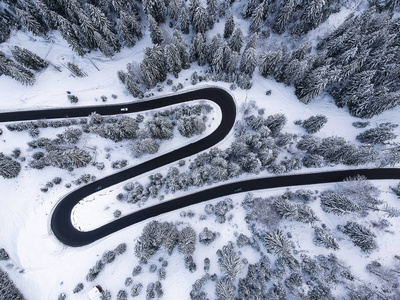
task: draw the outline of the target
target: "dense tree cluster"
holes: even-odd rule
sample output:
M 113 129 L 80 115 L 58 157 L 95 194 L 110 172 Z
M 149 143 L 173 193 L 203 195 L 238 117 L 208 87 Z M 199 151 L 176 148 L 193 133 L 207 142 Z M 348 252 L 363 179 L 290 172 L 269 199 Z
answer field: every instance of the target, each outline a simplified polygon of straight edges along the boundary
M 373 144 L 385 144 L 388 142 L 387 141 L 395 139 L 397 135 L 393 133 L 393 129 L 399 126 L 397 124 L 393 124 L 389 122 L 390 123 L 383 123 L 378 125 L 377 127 L 369 129 L 357 135 L 356 139 L 360 141 L 362 143 Z
M 376 162 L 379 155 L 372 147 L 364 146 L 356 146 L 348 142 L 343 137 L 329 137 L 321 139 L 313 136 L 305 136 L 297 142 L 297 148 L 306 152 L 303 161 L 307 163 L 304 165 L 312 167 L 320 166 L 323 160 L 330 164 L 337 164 L 341 163 L 347 165 L 353 165 L 355 166 L 365 164 L 371 162 Z
M 2 16 L 7 13 L 7 17 L 2 21 L 0 26 L 8 30 L 12 26 L 18 27 L 18 24 L 30 31 L 35 35 L 40 35 L 45 36 L 49 30 L 57 29 L 68 43 L 72 49 L 82 56 L 89 50 L 98 49 L 106 56 L 111 56 L 122 47 L 120 45 L 133 46 L 136 40 L 142 37 L 142 32 L 139 14 L 139 7 L 133 2 L 124 0 L 116 1 L 109 0 L 100 2 L 96 1 L 61 1 L 57 2 L 45 0 L 32 1 L 26 0 L 21 2 L 10 2 L 1 12 Z
M 25 299 L 23 295 L 15 285 L 11 279 L 9 278 L 8 273 L 4 271 L 0 268 L 0 295 L 1 299 L 3 299 L 24 300 Z
M 115 250 L 111 250 L 103 252 L 102 258 L 96 261 L 95 265 L 91 268 L 86 276 L 86 281 L 91 282 L 95 280 L 106 265 L 107 264 L 112 263 L 117 255 L 119 255 L 123 254 L 126 250 L 126 244 L 122 243 L 117 246 Z M 83 284 L 82 287 L 83 289 Z
M 1 50 L 0 53 L 0 75 L 4 75 L 9 76 L 22 83 L 22 84 L 29 85 L 33 85 L 35 81 L 34 73 L 29 70 L 21 65 L 15 62 L 11 59 L 7 57 L 6 56 Z
M 376 236 L 374 233 L 364 226 L 358 223 L 349 221 L 346 225 L 342 226 L 339 225 L 338 229 L 350 237 L 350 238 L 355 245 L 361 248 L 362 251 L 367 252 L 372 252 L 372 250 L 376 249 L 377 245 L 375 240 Z
M 14 160 L 9 156 L 7 156 L 0 152 L 0 175 L 5 178 L 14 178 L 18 176 L 21 170 L 21 165 L 18 161 Z
M 239 255 L 234 249 L 234 243 L 230 242 L 217 251 L 218 259 L 218 264 L 222 273 L 231 281 L 235 281 L 240 274 L 242 270 L 242 263 Z

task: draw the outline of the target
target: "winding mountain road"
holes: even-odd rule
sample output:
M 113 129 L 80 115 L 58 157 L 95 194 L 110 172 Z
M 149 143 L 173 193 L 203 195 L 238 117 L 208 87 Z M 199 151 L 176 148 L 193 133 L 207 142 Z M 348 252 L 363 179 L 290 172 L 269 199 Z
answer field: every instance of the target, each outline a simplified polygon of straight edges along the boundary
M 55 118 L 88 116 L 91 112 L 95 111 L 103 115 L 120 114 L 122 108 L 127 107 L 129 112 L 137 112 L 159 108 L 189 101 L 204 99 L 212 101 L 220 107 L 222 112 L 222 119 L 220 125 L 213 133 L 198 141 L 130 168 L 96 181 L 71 192 L 61 199 L 52 212 L 51 221 L 51 228 L 57 238 L 64 244 L 75 247 L 87 245 L 138 222 L 178 209 L 215 198 L 230 195 L 235 191 L 246 192 L 254 190 L 334 182 L 341 181 L 348 176 L 363 175 L 370 179 L 400 179 L 400 169 L 395 168 L 379 169 L 362 169 L 280 176 L 254 179 L 221 185 L 149 207 L 118 219 L 91 231 L 85 232 L 80 231 L 74 227 L 71 221 L 71 213 L 75 205 L 83 198 L 95 192 L 98 187 L 105 188 L 191 155 L 212 147 L 227 136 L 234 124 L 236 117 L 236 106 L 234 100 L 230 94 L 224 90 L 216 88 L 206 88 L 142 102 L 135 102 L 130 104 L 44 110 L 0 113 L 0 122 L 29 120 L 46 118 L 50 119 Z

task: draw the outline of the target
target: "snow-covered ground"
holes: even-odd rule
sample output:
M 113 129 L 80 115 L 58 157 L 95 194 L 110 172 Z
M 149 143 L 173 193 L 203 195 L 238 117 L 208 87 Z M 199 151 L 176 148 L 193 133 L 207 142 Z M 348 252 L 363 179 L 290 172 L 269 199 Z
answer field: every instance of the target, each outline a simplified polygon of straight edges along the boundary
M 91 165 L 83 169 L 75 169 L 72 173 L 51 167 L 40 170 L 24 168 L 16 179 L 0 179 L 0 189 L 2 193 L 0 216 L 0 248 L 5 248 L 12 259 L 0 263 L 28 299 L 56 299 L 61 292 L 68 293 L 68 299 L 87 299 L 87 293 L 94 283 L 87 283 L 85 277 L 88 271 L 101 256 L 104 251 L 113 249 L 123 241 L 128 245 L 127 251 L 104 269 L 95 282 L 109 290 L 114 298 L 119 289 L 124 289 L 125 278 L 130 277 L 133 268 L 140 263 L 133 254 L 134 242 L 140 234 L 146 221 L 129 227 L 90 245 L 78 248 L 66 247 L 55 238 L 50 229 L 50 216 L 55 205 L 69 190 L 63 185 L 86 173 L 95 174 L 98 179 L 114 172 L 109 165 L 101 172 Z M 132 100 L 116 76 L 116 71 L 125 69 L 127 63 L 141 60 L 144 48 L 149 45 L 149 39 L 142 39 L 133 49 L 123 49 L 111 59 L 102 57 L 97 51 L 82 58 L 75 55 L 57 32 L 52 32 L 48 40 L 18 32 L 13 32 L 11 39 L 0 45 L 0 50 L 8 54 L 11 46 L 16 45 L 30 49 L 53 64 L 61 67 L 61 73 L 51 66 L 36 76 L 36 84 L 27 87 L 6 76 L 0 76 L 0 88 L 2 95 L 0 111 L 103 104 L 99 97 L 105 95 L 108 99 L 106 103 L 124 103 Z M 194 259 L 197 264 L 197 272 L 191 273 L 185 269 L 182 255 L 175 251 L 171 256 L 161 251 L 150 260 L 140 279 L 134 278 L 134 282 L 140 281 L 144 287 L 140 299 L 144 299 L 147 283 L 157 281 L 157 276 L 148 272 L 148 266 L 153 263 L 160 267 L 159 256 L 168 260 L 167 277 L 162 283 L 164 288 L 164 299 L 188 299 L 192 284 L 203 275 L 203 260 L 206 255 L 211 261 L 210 274 L 219 273 L 216 251 L 235 239 L 235 234 L 240 233 L 250 234 L 244 221 L 245 211 L 240 205 L 245 195 L 237 194 L 231 197 L 234 203 L 233 218 L 223 224 L 216 223 L 211 217 L 202 220 L 198 217 L 204 213 L 204 203 L 187 208 L 195 212 L 195 218 L 180 218 L 180 210 L 166 214 L 156 219 L 178 223 L 181 230 L 188 223 L 199 233 L 206 225 L 210 230 L 219 232 L 220 236 L 209 247 L 197 243 Z M 362 130 L 354 128 L 351 124 L 358 119 L 349 115 L 347 109 L 338 108 L 326 93 L 307 105 L 298 101 L 294 93 L 294 88 L 262 77 L 256 71 L 251 90 L 231 90 L 239 108 L 254 100 L 259 108 L 265 108 L 265 115 L 284 113 L 289 121 L 283 131 L 303 135 L 305 130 L 292 122 L 298 119 L 305 119 L 312 115 L 321 114 L 327 116 L 329 122 L 315 135 L 320 137 L 339 136 L 356 143 L 355 138 Z M 390 265 L 400 246 L 398 235 L 399 218 L 392 218 L 388 230 L 392 232 L 379 233 L 377 239 L 378 249 L 369 254 L 363 253 L 347 239 L 340 240 L 341 250 L 334 253 L 346 263 L 361 281 L 375 281 L 365 270 L 365 264 L 377 259 L 383 265 Z M 115 197 L 123 183 L 92 195 L 75 208 L 73 219 L 77 227 L 83 230 L 89 230 L 112 220 L 114 209 L 121 209 L 125 215 L 138 207 L 116 201 Z M 286 231 L 292 232 L 297 249 L 307 249 L 307 255 L 326 254 L 331 251 L 312 245 L 312 227 L 296 222 L 282 221 Z M 20 148 L 23 156 L 27 155 L 29 136 L 27 132 L 11 132 L 5 129 L 4 124 L 0 124 L 3 133 L 0 137 L 0 152 L 10 154 L 14 148 Z M 112 148 L 112 160 L 127 158 L 131 166 L 146 160 L 148 155 L 136 160 L 127 157 L 127 151 L 116 149 L 113 142 L 94 136 L 86 141 L 86 148 L 97 146 L 100 155 L 105 155 L 104 148 Z M 382 190 L 381 199 L 396 207 L 400 206 L 389 186 L 397 185 L 397 181 L 376 181 L 376 185 Z M 398 122 L 400 107 L 396 107 L 370 119 L 371 126 L 385 122 Z M 181 72 L 178 79 L 168 76 L 176 83 L 181 82 L 186 90 L 191 89 L 190 76 L 196 70 L 200 75 L 204 70 L 193 63 L 191 68 Z M 332 229 L 345 220 L 323 213 L 317 201 L 311 206 L 319 216 L 324 216 L 323 222 Z M 178 136 L 172 141 L 164 142 L 158 155 L 179 147 L 199 138 L 187 139 Z M 67 62 L 75 62 L 89 75 L 84 78 L 73 78 L 65 66 Z M 210 134 L 219 124 L 221 117 L 219 109 L 215 106 L 209 118 L 210 125 L 202 136 Z M 57 176 L 63 178 L 63 183 L 50 189 L 47 193 L 40 192 L 40 187 Z M 242 248 L 242 255 L 252 264 L 260 258 L 250 249 Z M 253 195 L 265 197 L 282 193 L 284 188 L 258 192 Z M 56 129 L 41 129 L 41 136 L 56 137 Z M 230 135 L 216 146 L 222 148 L 228 147 L 234 138 Z M 78 104 L 71 104 L 67 98 L 67 90 L 79 98 Z M 72 290 L 81 281 L 85 286 L 83 292 L 73 295 Z M 172 93 L 171 87 L 166 85 L 163 92 L 152 91 L 157 96 Z M 208 283 L 205 289 L 212 299 L 214 293 L 214 284 Z M 328 189 L 330 185 L 303 187 L 321 191 Z M 215 84 L 229 90 L 229 84 L 207 82 L 196 86 Z M 166 195 L 165 200 L 182 195 L 184 191 Z M 361 221 L 367 223 L 381 215 L 371 213 L 371 217 Z M 213 30 L 221 33 L 222 20 Z M 131 181 L 144 181 L 148 173 Z M 156 172 L 166 172 L 169 166 L 165 166 Z M 251 175 L 239 178 L 243 180 L 257 175 Z M 269 97 L 264 93 L 268 90 L 273 91 Z M 400 127 L 393 131 L 400 136 Z M 112 99 L 111 94 L 118 95 L 117 99 Z M 221 199 L 208 201 L 215 204 Z M 338 170 L 344 166 L 335 166 Z M 341 13 L 337 18 L 344 18 Z M 348 219 L 355 217 L 349 214 Z M 243 270 L 241 276 L 247 274 Z

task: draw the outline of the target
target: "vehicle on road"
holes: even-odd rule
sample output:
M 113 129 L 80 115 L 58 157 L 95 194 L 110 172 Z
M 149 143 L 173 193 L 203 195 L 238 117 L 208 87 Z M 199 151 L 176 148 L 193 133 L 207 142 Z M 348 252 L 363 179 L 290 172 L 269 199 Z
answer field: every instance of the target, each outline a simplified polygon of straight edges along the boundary
M 121 108 L 121 111 L 128 111 L 128 108 L 124 107 L 126 108 Z
M 96 192 L 102 189 L 102 186 L 99 186 L 95 188 L 95 190 Z
M 232 191 L 235 193 L 242 192 L 242 188 L 240 187 L 238 188 L 236 188 Z

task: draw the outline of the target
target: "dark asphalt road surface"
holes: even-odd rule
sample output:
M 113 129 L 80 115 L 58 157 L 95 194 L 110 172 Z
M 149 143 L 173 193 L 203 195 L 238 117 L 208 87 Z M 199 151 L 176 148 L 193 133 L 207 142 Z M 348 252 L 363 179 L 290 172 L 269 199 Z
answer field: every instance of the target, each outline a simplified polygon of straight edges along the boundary
M 83 198 L 95 192 L 100 185 L 103 189 L 126 180 L 209 148 L 221 141 L 230 131 L 234 124 L 236 116 L 236 107 L 232 96 L 227 92 L 218 88 L 206 88 L 198 90 L 143 102 L 137 102 L 130 104 L 87 107 L 6 113 L 0 114 L 0 122 L 29 120 L 47 118 L 79 117 L 86 116 L 95 111 L 103 115 L 117 114 L 121 113 L 120 109 L 127 106 L 130 112 L 136 112 L 154 109 L 188 101 L 200 99 L 208 99 L 220 106 L 222 113 L 222 121 L 219 127 L 210 135 L 196 142 L 180 148 L 171 152 L 104 178 L 75 190 L 61 199 L 51 215 L 51 227 L 56 237 L 64 244 L 75 247 L 87 245 L 129 226 L 153 217 L 194 204 L 235 193 L 235 191 L 246 192 L 255 190 L 335 182 L 341 181 L 350 176 L 363 175 L 370 179 L 400 179 L 400 169 L 395 168 L 381 169 L 364 169 L 336 171 L 295 175 L 288 175 L 254 179 L 226 184 L 198 192 L 179 198 L 152 206 L 123 217 L 89 232 L 83 232 L 76 229 L 71 222 L 71 213 L 74 206 Z

